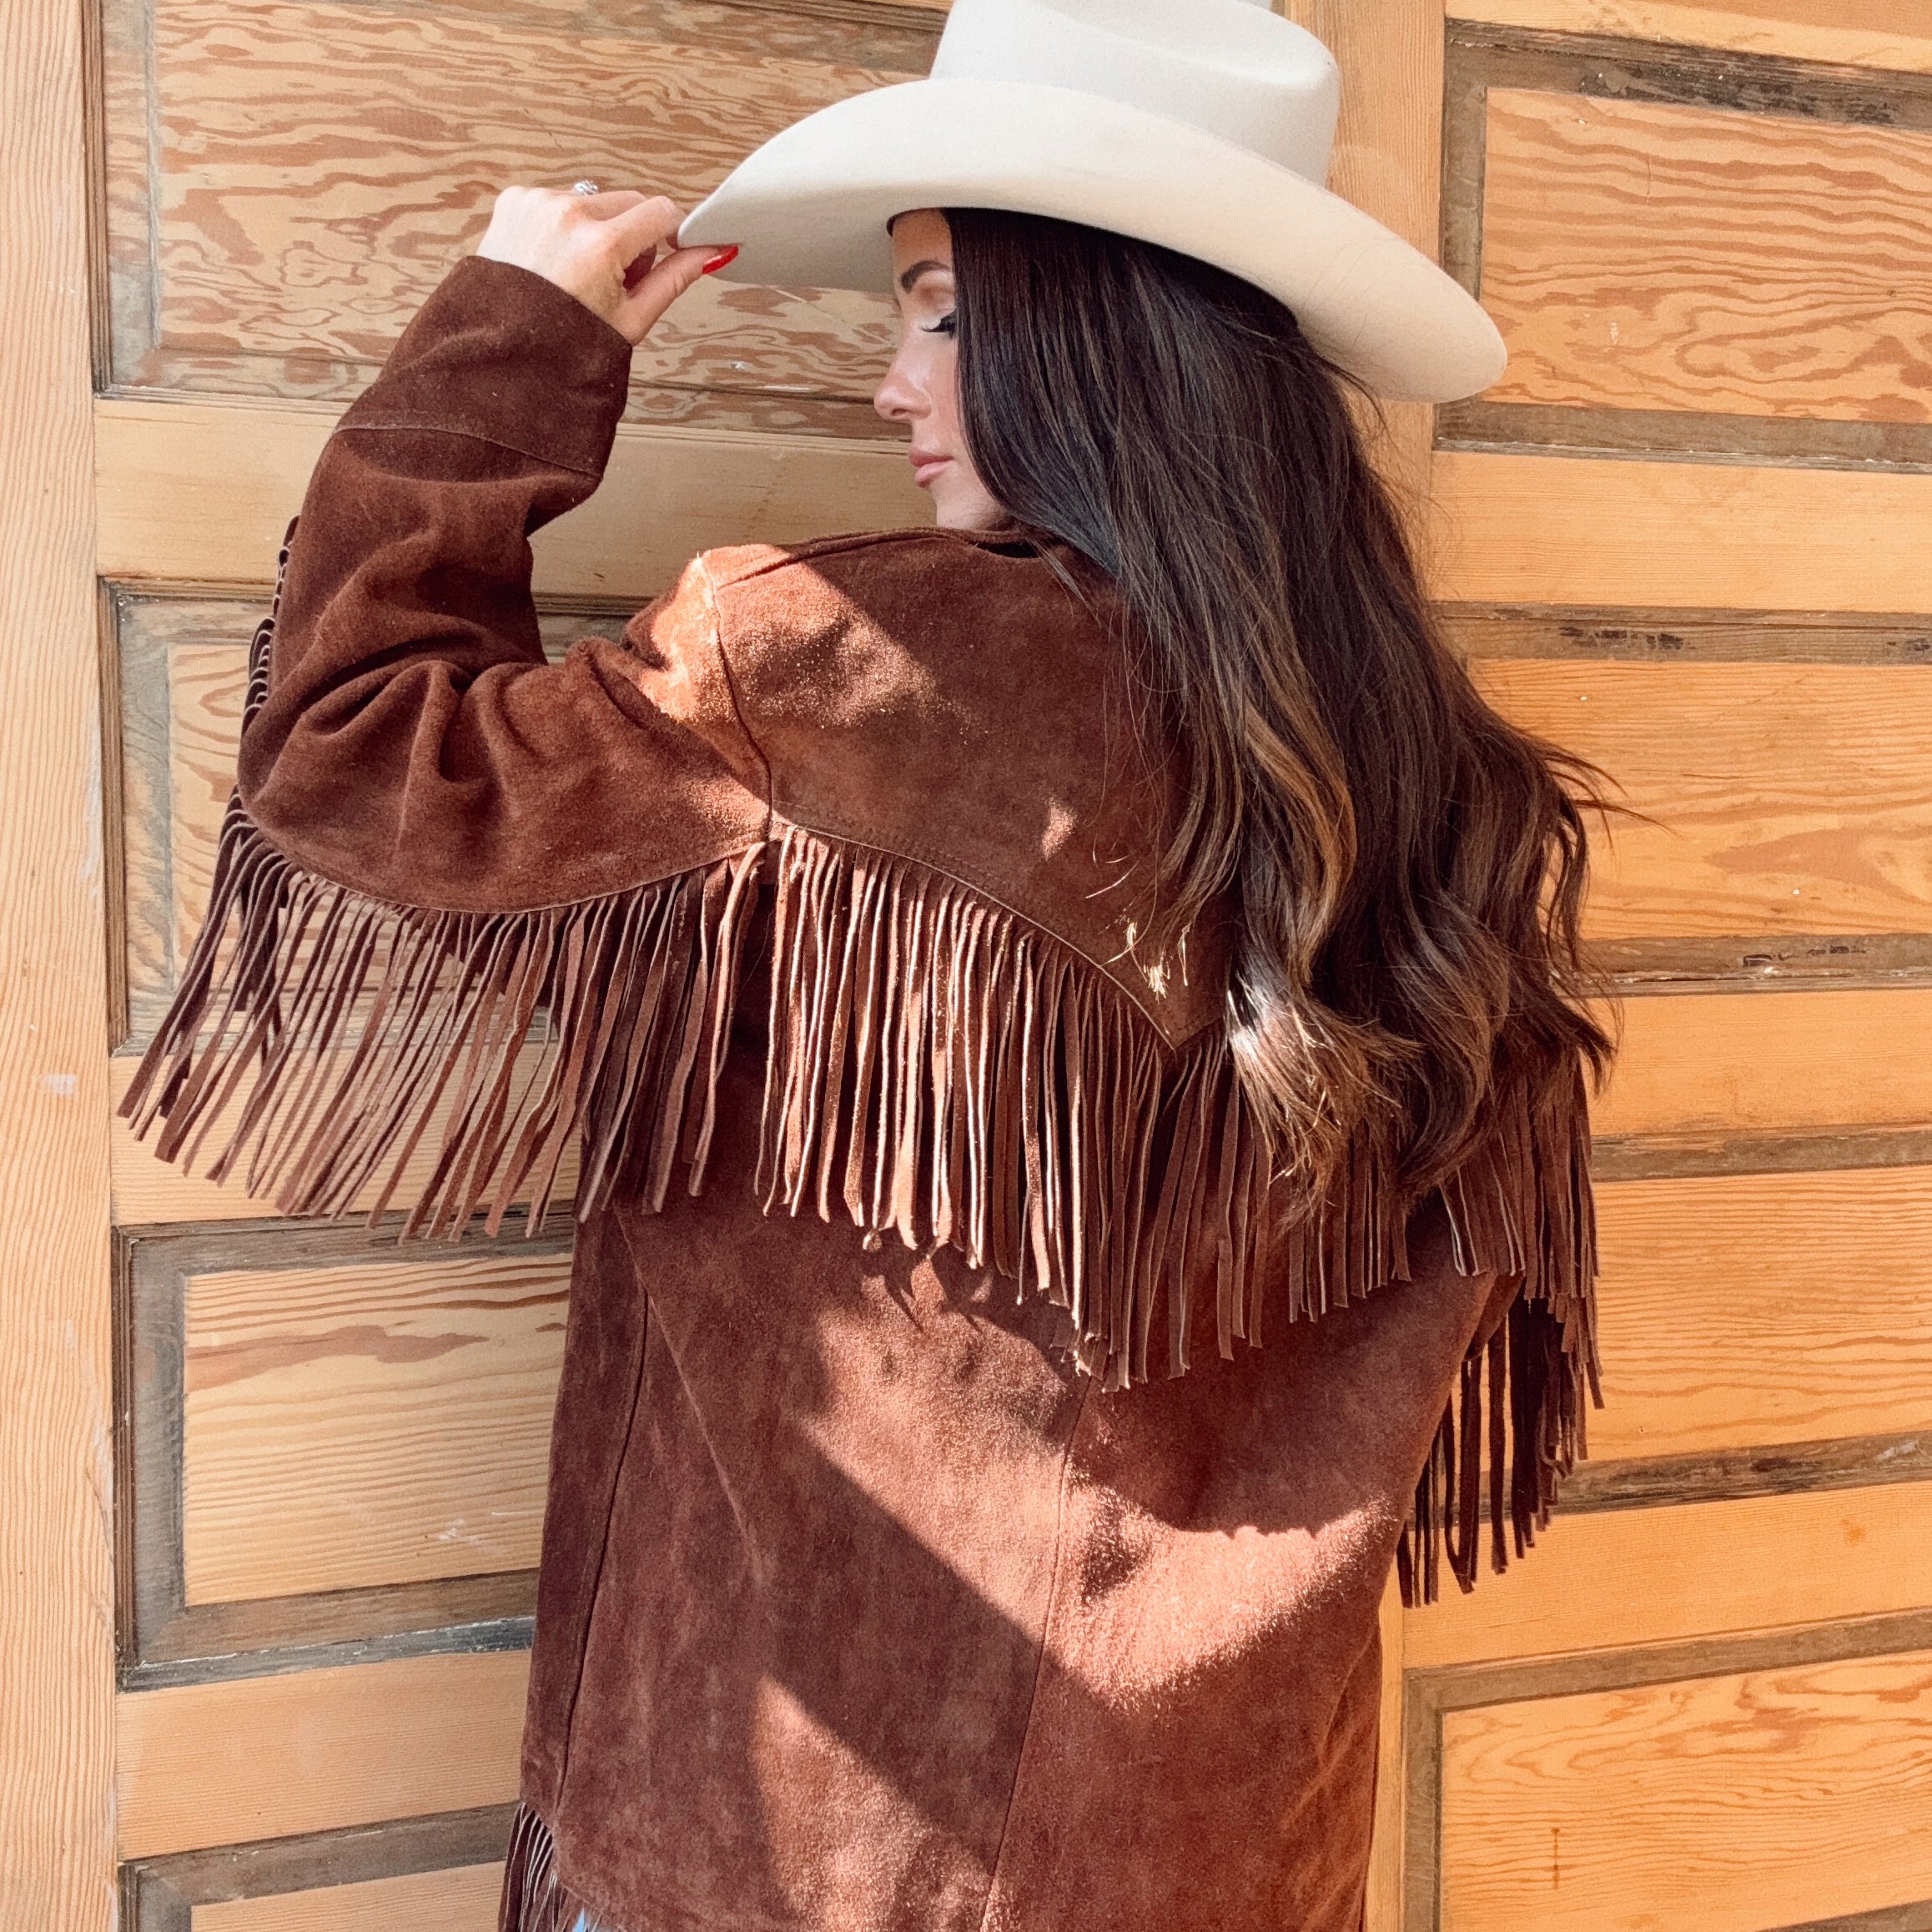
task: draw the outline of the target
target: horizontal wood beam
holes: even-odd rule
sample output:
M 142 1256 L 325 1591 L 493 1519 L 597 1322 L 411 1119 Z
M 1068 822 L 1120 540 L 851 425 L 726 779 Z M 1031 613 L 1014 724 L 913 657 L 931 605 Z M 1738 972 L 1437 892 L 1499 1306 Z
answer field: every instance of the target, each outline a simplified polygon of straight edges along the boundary
M 1927 601 L 1923 559 L 1932 546 L 1932 475 L 1789 467 L 1554 457 L 1437 450 L 1434 465 L 1430 584 L 1438 598 L 1459 601 L 1889 612 L 1919 611 Z
M 1560 1505 L 1527 1553 L 1498 1576 L 1487 1568 L 1487 1542 L 1475 1589 L 1466 1595 L 1446 1576 L 1436 1602 L 1405 1612 L 1404 1662 L 1411 1671 L 1567 1653 L 1613 1651 L 1733 1632 L 1818 1623 L 1920 1610 L 1926 1602 L 1924 1551 L 1932 1535 L 1932 1482 L 1906 1482 L 1565 1516 Z
M 119 1856 L 130 1859 L 514 1801 L 530 1660 L 526 1651 L 430 1655 L 340 1668 L 123 1693 L 116 1698 Z
M 931 507 L 913 483 L 903 444 L 621 425 L 605 481 L 593 499 L 539 533 L 534 545 L 540 592 L 647 599 L 672 581 L 688 556 L 706 547 L 752 541 L 788 542 L 844 531 L 929 524 Z M 272 581 L 278 545 L 337 415 L 333 410 L 113 399 L 96 403 L 97 567 L 102 576 L 130 583 L 149 580 L 265 584 Z
M 1932 475 L 1739 465 L 1562 458 L 1441 450 L 1435 455 L 1430 556 L 1433 591 L 1445 601 L 1748 610 L 1910 612 L 1926 601 L 1920 559 L 1932 539 Z M 793 541 L 843 530 L 916 526 L 931 521 L 898 445 L 624 426 L 604 486 L 592 500 L 538 536 L 537 588 L 549 595 L 648 598 L 698 549 L 742 541 Z M 117 580 L 262 584 L 271 579 L 276 546 L 334 418 L 329 410 L 108 400 L 96 405 L 98 571 Z
M 1899 0 L 1450 0 L 1446 12 L 1452 18 L 1555 31 L 1613 36 L 1908 73 L 1932 73 L 1932 23 L 1922 9 L 1900 5 Z

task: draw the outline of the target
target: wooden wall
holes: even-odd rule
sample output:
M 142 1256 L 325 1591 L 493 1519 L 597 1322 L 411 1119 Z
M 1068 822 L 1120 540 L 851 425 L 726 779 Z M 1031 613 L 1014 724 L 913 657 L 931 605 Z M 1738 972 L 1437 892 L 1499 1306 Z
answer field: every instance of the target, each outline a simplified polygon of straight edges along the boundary
M 1519 1569 L 1402 1617 L 1400 1881 L 1385 1885 L 1382 1925 L 1538 1932 L 1932 1927 L 1932 594 L 1920 565 L 1932 525 L 1932 46 L 1904 8 L 1779 0 L 1713 6 L 1622 0 L 1457 0 L 1444 33 L 1441 258 L 1491 309 L 1512 353 L 1494 390 L 1435 413 L 1436 588 L 1482 687 L 1512 717 L 1604 764 L 1649 820 L 1607 827 L 1587 926 L 1627 997 L 1624 1057 L 1597 1119 L 1606 1406 L 1552 1525 Z

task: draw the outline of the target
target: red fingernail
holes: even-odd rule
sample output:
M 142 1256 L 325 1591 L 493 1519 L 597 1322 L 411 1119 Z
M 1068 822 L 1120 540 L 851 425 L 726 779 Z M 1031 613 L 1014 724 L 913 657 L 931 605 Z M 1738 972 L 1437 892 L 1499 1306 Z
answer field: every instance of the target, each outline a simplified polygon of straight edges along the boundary
M 728 246 L 705 263 L 701 272 L 707 274 L 721 269 L 730 263 L 738 255 L 739 249 L 736 244 Z

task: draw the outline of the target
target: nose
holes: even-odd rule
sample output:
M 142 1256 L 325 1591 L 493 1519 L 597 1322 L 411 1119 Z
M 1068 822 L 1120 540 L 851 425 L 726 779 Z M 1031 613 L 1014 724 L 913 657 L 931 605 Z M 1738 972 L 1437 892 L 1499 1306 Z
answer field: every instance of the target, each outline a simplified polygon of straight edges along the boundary
M 929 411 L 929 404 L 923 391 L 903 369 L 902 357 L 897 355 L 875 392 L 873 404 L 876 412 L 889 421 L 916 422 Z

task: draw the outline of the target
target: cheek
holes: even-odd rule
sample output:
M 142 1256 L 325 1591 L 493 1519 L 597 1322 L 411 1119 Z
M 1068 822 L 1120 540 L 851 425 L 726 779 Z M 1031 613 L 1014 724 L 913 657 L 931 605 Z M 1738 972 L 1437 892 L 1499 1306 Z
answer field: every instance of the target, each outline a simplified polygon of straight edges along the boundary
M 949 446 L 963 455 L 964 449 L 958 401 L 957 351 L 948 349 L 934 356 L 926 375 L 934 425 L 941 430 Z

